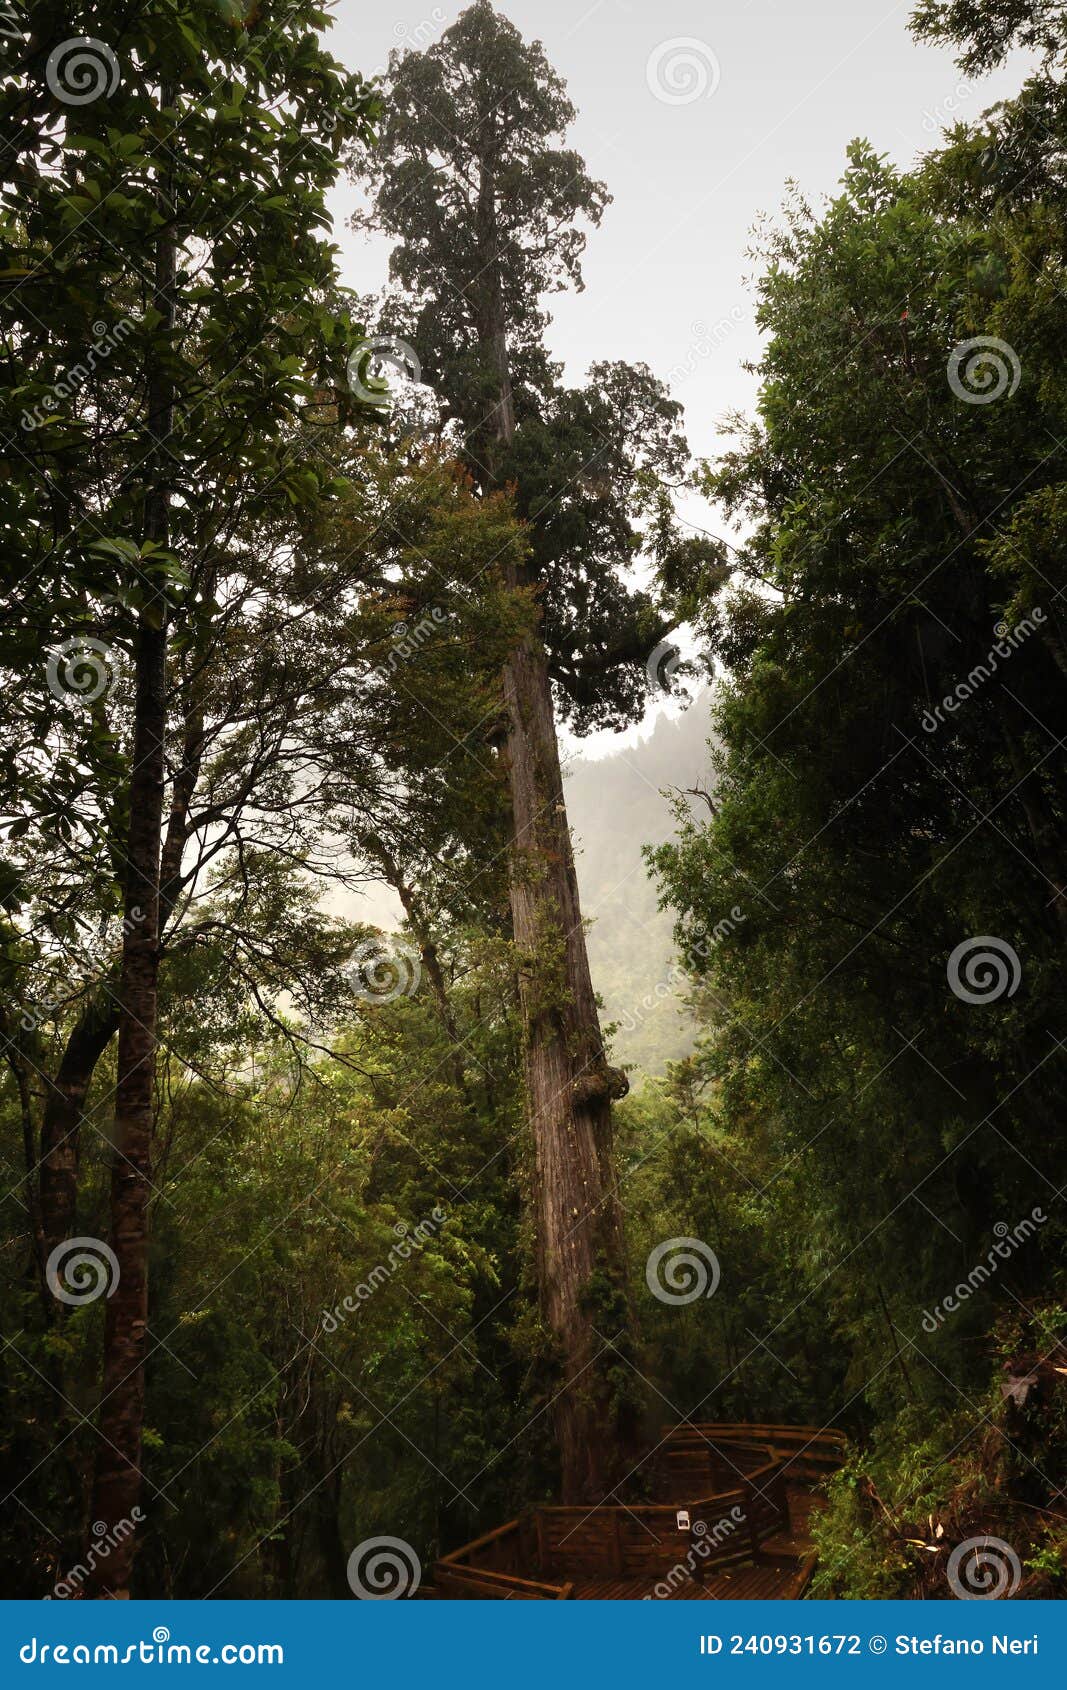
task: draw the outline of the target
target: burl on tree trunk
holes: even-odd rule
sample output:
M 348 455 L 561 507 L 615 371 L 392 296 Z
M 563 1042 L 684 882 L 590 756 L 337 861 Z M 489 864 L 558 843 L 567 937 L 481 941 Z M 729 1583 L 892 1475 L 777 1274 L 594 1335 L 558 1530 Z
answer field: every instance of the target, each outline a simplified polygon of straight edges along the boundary
M 552 1411 L 560 1449 L 563 1502 L 602 1501 L 634 1445 L 633 1412 L 609 1381 L 618 1361 L 608 1342 L 618 1336 L 618 1313 L 625 1310 L 622 1228 L 614 1168 L 611 1103 L 627 1091 L 625 1076 L 606 1063 L 589 966 L 564 797 L 549 674 L 543 648 L 531 637 L 512 654 L 505 675 L 505 698 L 509 720 L 507 746 L 514 830 L 511 875 L 511 905 L 524 1019 L 527 1104 L 535 1150 L 534 1211 L 541 1313 L 556 1343 L 562 1378 Z

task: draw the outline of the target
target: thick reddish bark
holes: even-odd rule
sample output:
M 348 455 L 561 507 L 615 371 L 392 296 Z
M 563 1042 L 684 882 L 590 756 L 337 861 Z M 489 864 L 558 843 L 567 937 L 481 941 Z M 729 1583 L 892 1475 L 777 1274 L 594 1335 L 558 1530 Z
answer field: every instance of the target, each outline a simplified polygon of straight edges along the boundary
M 628 1410 L 607 1382 L 617 1360 L 604 1343 L 617 1332 L 597 1330 L 597 1320 L 613 1325 L 611 1306 L 625 1307 L 623 1237 L 614 1166 L 611 1100 L 627 1090 L 623 1075 L 607 1067 L 591 978 L 566 812 L 547 662 L 536 641 L 530 640 L 511 656 L 504 679 L 509 725 L 507 745 L 514 835 L 511 881 L 513 933 L 520 960 L 520 988 L 524 1017 L 527 1104 L 535 1149 L 534 1208 L 541 1314 L 557 1345 L 562 1381 L 552 1409 L 560 1455 L 563 1502 L 603 1501 L 632 1446 L 635 1430 Z
M 607 1066 L 591 978 L 566 809 L 547 657 L 539 640 L 531 633 L 509 658 L 504 677 L 513 840 L 510 887 L 513 935 L 519 958 L 527 1108 L 534 1146 L 533 1214 L 541 1315 L 554 1341 L 560 1376 L 552 1404 L 564 1502 L 601 1502 L 628 1463 L 636 1435 L 633 1410 L 610 1380 L 618 1371 L 617 1357 L 608 1345 L 626 1305 L 623 1231 L 614 1165 L 611 1102 L 627 1090 L 625 1076 Z M 496 204 L 491 143 L 487 143 L 479 182 L 478 225 L 482 254 L 476 314 L 483 353 L 494 378 L 498 398 L 484 428 L 505 448 L 516 430 L 505 313 L 495 244 Z M 514 568 L 510 585 L 529 587 Z

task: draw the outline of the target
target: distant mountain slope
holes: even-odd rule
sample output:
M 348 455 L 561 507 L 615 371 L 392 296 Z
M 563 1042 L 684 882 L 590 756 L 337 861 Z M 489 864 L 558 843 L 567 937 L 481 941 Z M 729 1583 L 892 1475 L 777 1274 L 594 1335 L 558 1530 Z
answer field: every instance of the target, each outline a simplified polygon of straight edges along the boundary
M 640 852 L 644 845 L 661 843 L 673 834 L 673 816 L 661 789 L 693 787 L 710 779 L 708 751 L 710 695 L 705 691 L 676 719 L 661 718 L 647 739 L 598 759 L 575 757 L 567 765 L 566 792 L 569 818 L 574 836 L 583 915 L 590 921 L 589 947 L 594 986 L 604 1001 L 603 1023 L 618 1023 L 612 1046 L 614 1059 L 631 1070 L 632 1077 L 661 1072 L 666 1062 L 683 1058 L 693 1048 L 694 1024 L 668 980 L 676 957 L 670 912 L 661 912 Z M 328 902 L 335 913 L 395 932 L 403 916 L 392 890 L 370 882 L 362 895 L 343 893 Z
M 683 1058 L 693 1048 L 694 1024 L 668 980 L 677 953 L 672 939 L 672 915 L 657 909 L 657 896 L 640 853 L 644 845 L 661 843 L 674 834 L 673 815 L 662 789 L 707 784 L 710 775 L 708 747 L 710 694 L 704 691 L 678 719 L 661 718 L 647 740 L 597 760 L 575 758 L 568 766 L 566 793 L 569 817 L 575 841 L 583 914 L 592 920 L 588 941 L 594 985 L 604 1001 L 603 1021 L 619 1023 L 612 1046 L 615 1059 L 636 1075 L 661 1071 L 666 1061 Z

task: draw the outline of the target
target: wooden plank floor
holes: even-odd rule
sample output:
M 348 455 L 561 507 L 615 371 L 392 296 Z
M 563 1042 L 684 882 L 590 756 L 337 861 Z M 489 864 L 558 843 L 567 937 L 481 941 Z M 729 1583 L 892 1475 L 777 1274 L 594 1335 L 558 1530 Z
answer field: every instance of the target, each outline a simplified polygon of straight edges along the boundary
M 797 1567 L 761 1566 L 739 1567 L 707 1577 L 701 1586 L 688 1579 L 679 1584 L 662 1599 L 675 1600 L 787 1600 L 792 1598 L 797 1582 Z M 662 1591 L 663 1587 L 648 1579 L 575 1582 L 573 1598 L 577 1600 L 640 1600 L 650 1596 L 655 1600 L 657 1588 Z

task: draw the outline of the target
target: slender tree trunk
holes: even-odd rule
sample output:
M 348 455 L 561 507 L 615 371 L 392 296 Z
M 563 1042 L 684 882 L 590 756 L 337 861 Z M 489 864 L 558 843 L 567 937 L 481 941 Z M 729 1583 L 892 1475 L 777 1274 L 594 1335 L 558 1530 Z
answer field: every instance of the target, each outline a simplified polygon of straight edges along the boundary
M 6 1052 L 7 1062 L 15 1081 L 19 1102 L 26 1176 L 25 1182 L 26 1204 L 30 1228 L 30 1260 L 27 1271 L 37 1280 L 47 1319 L 54 1320 L 55 1302 L 46 1285 L 46 1253 L 40 1207 L 38 1183 L 35 1178 L 36 1148 L 30 1069 L 16 1038 L 10 1033 L 8 1020 L 0 1011 L 0 1033 L 8 1047 Z
M 554 1341 L 561 1378 L 552 1405 L 564 1503 L 603 1500 L 633 1452 L 636 1415 L 628 1394 L 618 1392 L 619 1359 L 608 1344 L 628 1322 L 623 1231 L 615 1176 L 611 1103 L 628 1089 L 624 1075 L 607 1065 L 591 977 L 567 816 L 547 658 L 539 639 L 530 633 L 510 656 L 503 679 L 508 722 L 506 749 L 513 823 L 510 895 L 514 939 L 519 958 L 527 1107 L 534 1147 L 534 1212 L 537 1274 L 542 1317 Z M 516 429 L 504 306 L 495 249 L 496 201 L 490 161 L 482 167 L 478 212 L 483 254 L 479 318 L 483 351 L 496 381 L 498 396 L 490 421 L 498 445 L 508 446 Z M 528 586 L 513 567 L 509 585 Z
M 55 1078 L 48 1080 L 40 1134 L 39 1205 L 44 1257 L 75 1232 L 80 1153 L 80 1131 L 84 1116 L 85 1099 L 97 1065 L 118 1029 L 117 980 L 108 979 L 90 1000 L 69 1035 Z M 173 795 L 161 861 L 159 926 L 160 934 L 172 914 L 178 898 L 188 815 L 200 769 L 204 731 L 202 715 L 194 703 L 188 712 L 182 763 L 175 776 Z
M 48 1081 L 41 1126 L 40 1149 L 39 1194 L 44 1248 L 46 1256 L 75 1232 L 81 1127 L 86 1096 L 98 1061 L 111 1040 L 118 1024 L 118 1011 L 106 989 L 93 995 L 70 1033 L 55 1078 Z
M 411 888 L 405 879 L 400 865 L 381 839 L 376 837 L 367 846 L 379 859 L 387 882 L 397 893 L 414 937 L 419 947 L 420 957 L 428 977 L 442 1026 L 449 1040 L 453 1077 L 459 1094 L 468 1108 L 473 1106 L 464 1066 L 463 1047 L 436 946 Z
M 144 1362 L 148 1309 L 148 1212 L 151 1177 L 159 958 L 160 854 L 165 778 L 166 674 L 167 628 L 163 596 L 140 613 L 137 644 L 134 742 L 127 852 L 124 937 L 120 989 L 114 1156 L 111 1184 L 111 1244 L 118 1266 L 117 1285 L 108 1299 L 105 1326 L 102 1402 L 99 1412 L 92 1518 L 112 1530 L 122 1522 L 132 1522 L 142 1494 L 141 1462 L 145 1388 Z M 173 399 L 170 379 L 153 360 L 148 383 L 148 430 L 155 447 L 147 467 L 144 536 L 166 547 L 170 536 L 165 443 L 172 427 Z M 128 1598 L 137 1537 L 128 1527 L 108 1557 L 97 1559 L 89 1585 L 93 1595 Z M 165 323 L 172 323 L 176 244 L 172 224 L 157 239 L 154 304 Z

